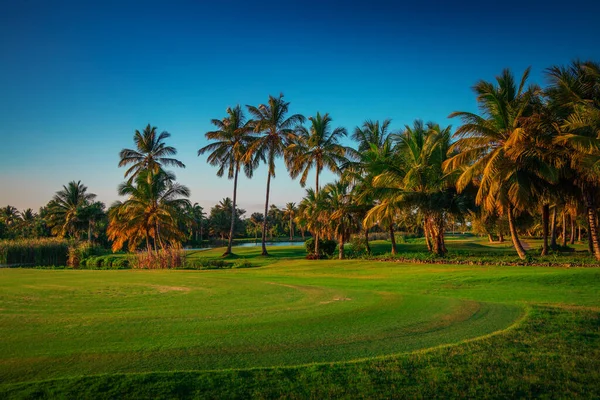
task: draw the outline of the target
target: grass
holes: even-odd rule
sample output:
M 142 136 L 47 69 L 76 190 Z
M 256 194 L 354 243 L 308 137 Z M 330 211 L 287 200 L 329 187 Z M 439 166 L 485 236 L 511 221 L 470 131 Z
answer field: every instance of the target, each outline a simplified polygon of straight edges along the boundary
M 260 248 L 236 248 L 236 257 L 261 268 L 196 271 L 96 271 L 0 269 L 0 398 L 86 397 L 102 398 L 207 397 L 296 397 L 533 397 L 600 397 L 600 269 L 591 268 L 510 267 L 412 264 L 376 261 L 307 261 L 300 247 L 272 247 L 270 257 L 259 257 Z M 189 258 L 219 258 L 224 249 L 190 252 Z

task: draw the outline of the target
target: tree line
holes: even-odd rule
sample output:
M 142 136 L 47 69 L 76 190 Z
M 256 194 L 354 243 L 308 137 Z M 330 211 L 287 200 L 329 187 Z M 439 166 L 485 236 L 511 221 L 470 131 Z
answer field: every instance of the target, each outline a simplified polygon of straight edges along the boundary
M 344 146 L 341 139 L 349 135 L 344 127 L 333 127 L 331 115 L 318 112 L 310 118 L 291 113 L 283 95 L 270 96 L 267 103 L 256 106 L 246 105 L 247 118 L 241 106 L 228 108 L 225 118 L 211 120 L 216 129 L 205 134 L 210 143 L 197 151 L 199 156 L 207 155 L 207 162 L 217 168 L 217 174 L 233 180 L 232 198 L 216 206 L 215 215 L 221 212 L 220 222 L 213 225 L 213 233 L 228 239 L 226 254 L 231 254 L 234 234 L 243 226 L 237 206 L 239 171 L 249 178 L 262 164 L 268 168 L 263 215 L 256 213 L 246 220 L 246 231 L 261 237 L 263 255 L 267 255 L 266 242 L 273 223 L 269 223 L 269 197 L 277 159 L 283 158 L 288 173 L 304 187 L 312 170 L 315 174 L 315 182 L 298 205 L 288 204 L 282 214 L 290 231 L 295 227 L 311 233 L 316 239 L 314 252 L 318 255 L 319 238 L 334 238 L 339 244 L 340 258 L 344 257 L 343 245 L 353 235 L 363 235 L 368 250 L 369 229 L 389 231 L 392 253 L 396 252 L 394 234 L 399 228 L 423 234 L 430 252 L 443 256 L 447 251 L 444 235 L 449 223 L 458 224 L 488 235 L 491 241 L 509 236 L 520 259 L 526 256 L 520 234 L 538 235 L 543 238 L 542 256 L 558 245 L 557 238 L 560 233 L 562 245 L 567 245 L 567 229 L 570 229 L 570 243 L 584 231 L 592 254 L 600 260 L 597 204 L 599 195 L 600 137 L 600 64 L 590 61 L 574 61 L 566 66 L 555 66 L 545 69 L 546 87 L 528 84 L 529 69 L 518 79 L 506 68 L 493 82 L 479 81 L 473 86 L 479 113 L 456 111 L 449 115 L 460 123 L 454 132 L 451 127 L 418 120 L 400 130 L 391 130 L 391 121 L 366 121 L 350 135 L 355 145 Z M 175 175 L 166 167 L 186 167 L 175 156 L 176 150 L 164 142 L 171 135 L 148 125 L 145 130 L 134 134 L 135 149 L 122 149 L 120 166 L 128 168 L 118 192 L 127 199 L 112 205 L 107 213 L 107 237 L 115 250 L 126 246 L 131 250 L 144 247 L 150 251 L 183 242 L 203 215 L 193 217 L 188 188 L 175 182 Z M 49 224 L 53 234 L 68 235 L 78 221 L 90 228 L 104 210 L 88 196 L 75 211 L 66 210 L 59 194 L 47 206 L 48 214 L 73 224 Z M 324 169 L 334 172 L 338 179 L 321 187 L 318 179 Z M 85 190 L 72 181 L 67 188 L 85 197 Z

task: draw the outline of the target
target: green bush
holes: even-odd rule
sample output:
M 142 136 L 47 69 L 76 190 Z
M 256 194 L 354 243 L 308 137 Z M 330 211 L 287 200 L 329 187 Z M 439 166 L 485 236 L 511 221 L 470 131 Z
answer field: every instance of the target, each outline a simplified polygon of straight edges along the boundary
M 349 256 L 354 257 L 358 257 L 363 255 L 367 253 L 366 240 L 362 237 L 356 236 L 351 238 L 349 252 Z
M 320 258 L 323 256 L 327 256 L 329 257 L 333 255 L 335 251 L 338 243 L 332 240 L 323 239 L 319 239 L 319 253 L 318 257 L 313 258 Z M 315 242 L 314 238 L 309 238 L 305 243 L 305 248 L 309 255 L 315 255 Z
M 247 260 L 245 259 L 243 259 L 236 262 L 235 262 L 232 268 L 237 268 L 235 269 L 242 268 L 251 268 L 255 266 Z
M 220 259 L 214 259 L 198 258 L 200 259 L 187 260 L 183 268 L 186 269 L 195 269 L 199 270 L 214 269 L 220 269 L 231 268 L 232 264 Z

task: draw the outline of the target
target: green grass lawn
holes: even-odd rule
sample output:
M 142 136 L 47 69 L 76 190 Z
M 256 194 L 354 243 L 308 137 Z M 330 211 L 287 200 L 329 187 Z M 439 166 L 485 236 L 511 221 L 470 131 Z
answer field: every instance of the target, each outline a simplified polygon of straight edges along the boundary
M 0 269 L 0 398 L 34 398 L 277 397 L 383 397 L 570 397 L 598 398 L 600 389 L 600 268 L 508 267 L 424 264 L 374 261 L 305 260 L 302 247 L 272 247 L 270 258 L 259 257 L 260 248 L 235 248 L 238 257 L 247 259 L 258 268 L 194 271 L 124 271 Z M 190 252 L 190 258 L 219 256 L 224 249 Z M 470 240 L 458 246 L 486 247 L 483 242 Z M 386 247 L 382 241 L 373 247 Z

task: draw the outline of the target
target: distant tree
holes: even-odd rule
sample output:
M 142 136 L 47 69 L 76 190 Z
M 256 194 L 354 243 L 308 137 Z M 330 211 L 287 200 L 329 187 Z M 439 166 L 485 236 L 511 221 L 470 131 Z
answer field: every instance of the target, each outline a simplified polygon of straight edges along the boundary
M 289 219 L 289 223 L 290 241 L 293 241 L 294 235 L 294 229 L 293 220 L 297 212 L 298 211 L 295 203 L 291 202 L 288 202 L 283 210 L 283 215 Z

